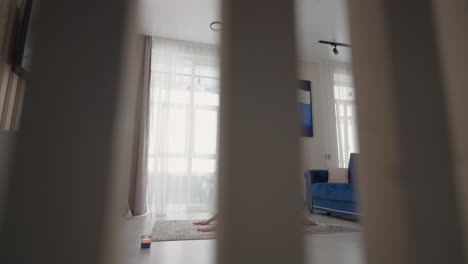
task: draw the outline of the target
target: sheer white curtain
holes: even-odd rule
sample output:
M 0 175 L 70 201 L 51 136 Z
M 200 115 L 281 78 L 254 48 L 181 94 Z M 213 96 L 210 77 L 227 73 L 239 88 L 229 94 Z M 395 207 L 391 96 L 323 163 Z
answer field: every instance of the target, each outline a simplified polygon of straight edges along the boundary
M 325 91 L 325 97 L 326 109 L 328 114 L 326 123 L 327 129 L 327 151 L 332 154 L 333 165 L 341 167 L 348 167 L 350 153 L 359 152 L 357 129 L 357 123 L 355 103 L 355 91 L 353 83 L 352 73 L 350 65 L 343 63 L 321 62 L 321 81 Z
M 215 208 L 216 195 L 217 135 L 219 100 L 219 80 L 218 51 L 215 46 L 172 40 L 153 38 L 152 59 L 150 117 L 148 156 L 148 211 L 153 214 L 162 214 L 170 212 L 194 212 L 211 211 Z

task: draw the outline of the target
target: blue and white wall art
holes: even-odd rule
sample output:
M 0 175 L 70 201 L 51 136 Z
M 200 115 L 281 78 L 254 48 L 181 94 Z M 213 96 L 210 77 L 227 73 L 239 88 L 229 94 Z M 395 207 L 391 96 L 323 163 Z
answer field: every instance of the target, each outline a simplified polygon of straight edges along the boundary
M 302 136 L 307 137 L 313 137 L 313 127 L 312 108 L 311 85 L 311 81 L 299 80 L 299 87 L 297 91 L 298 102 L 300 113 L 300 117 L 302 133 Z

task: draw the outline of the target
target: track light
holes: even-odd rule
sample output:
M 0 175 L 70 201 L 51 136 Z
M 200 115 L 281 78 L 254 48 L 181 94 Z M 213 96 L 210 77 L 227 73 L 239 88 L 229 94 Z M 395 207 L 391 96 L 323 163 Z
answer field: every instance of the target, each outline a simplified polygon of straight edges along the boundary
M 336 45 L 335 45 L 332 51 L 333 51 L 334 54 L 337 55 L 339 54 L 339 52 L 336 47 Z
M 339 52 L 337 48 L 337 46 L 347 47 L 351 47 L 350 46 L 349 44 L 340 43 L 336 42 L 326 41 L 320 40 L 319 43 L 324 44 L 330 45 L 334 48 L 332 50 L 335 55 L 338 55 L 339 53 Z

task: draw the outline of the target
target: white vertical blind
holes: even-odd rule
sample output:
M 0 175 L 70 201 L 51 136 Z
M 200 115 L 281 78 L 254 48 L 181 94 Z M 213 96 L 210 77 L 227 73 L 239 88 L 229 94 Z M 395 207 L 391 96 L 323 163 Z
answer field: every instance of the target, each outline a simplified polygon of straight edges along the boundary
M 153 38 L 152 61 L 150 119 L 148 162 L 148 209 L 151 214 L 162 214 L 170 212 L 191 212 L 212 211 L 215 205 L 216 195 L 217 134 L 219 101 L 219 78 L 218 55 L 216 46 L 172 40 Z

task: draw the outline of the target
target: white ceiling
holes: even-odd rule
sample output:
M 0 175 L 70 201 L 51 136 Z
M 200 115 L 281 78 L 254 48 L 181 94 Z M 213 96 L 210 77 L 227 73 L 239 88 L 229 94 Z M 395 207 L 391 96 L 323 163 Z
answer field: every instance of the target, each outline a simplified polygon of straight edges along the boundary
M 211 31 L 208 25 L 214 21 L 220 21 L 220 0 L 140 0 L 139 15 L 139 31 L 143 34 L 195 42 L 215 44 L 219 42 L 220 33 Z M 346 0 L 296 0 L 296 6 L 298 47 L 299 59 L 304 60 L 315 60 L 350 61 L 350 50 L 346 48 L 338 48 L 340 54 L 336 56 L 332 52 L 331 46 L 317 43 L 321 40 L 325 40 L 349 43 L 349 36 Z

